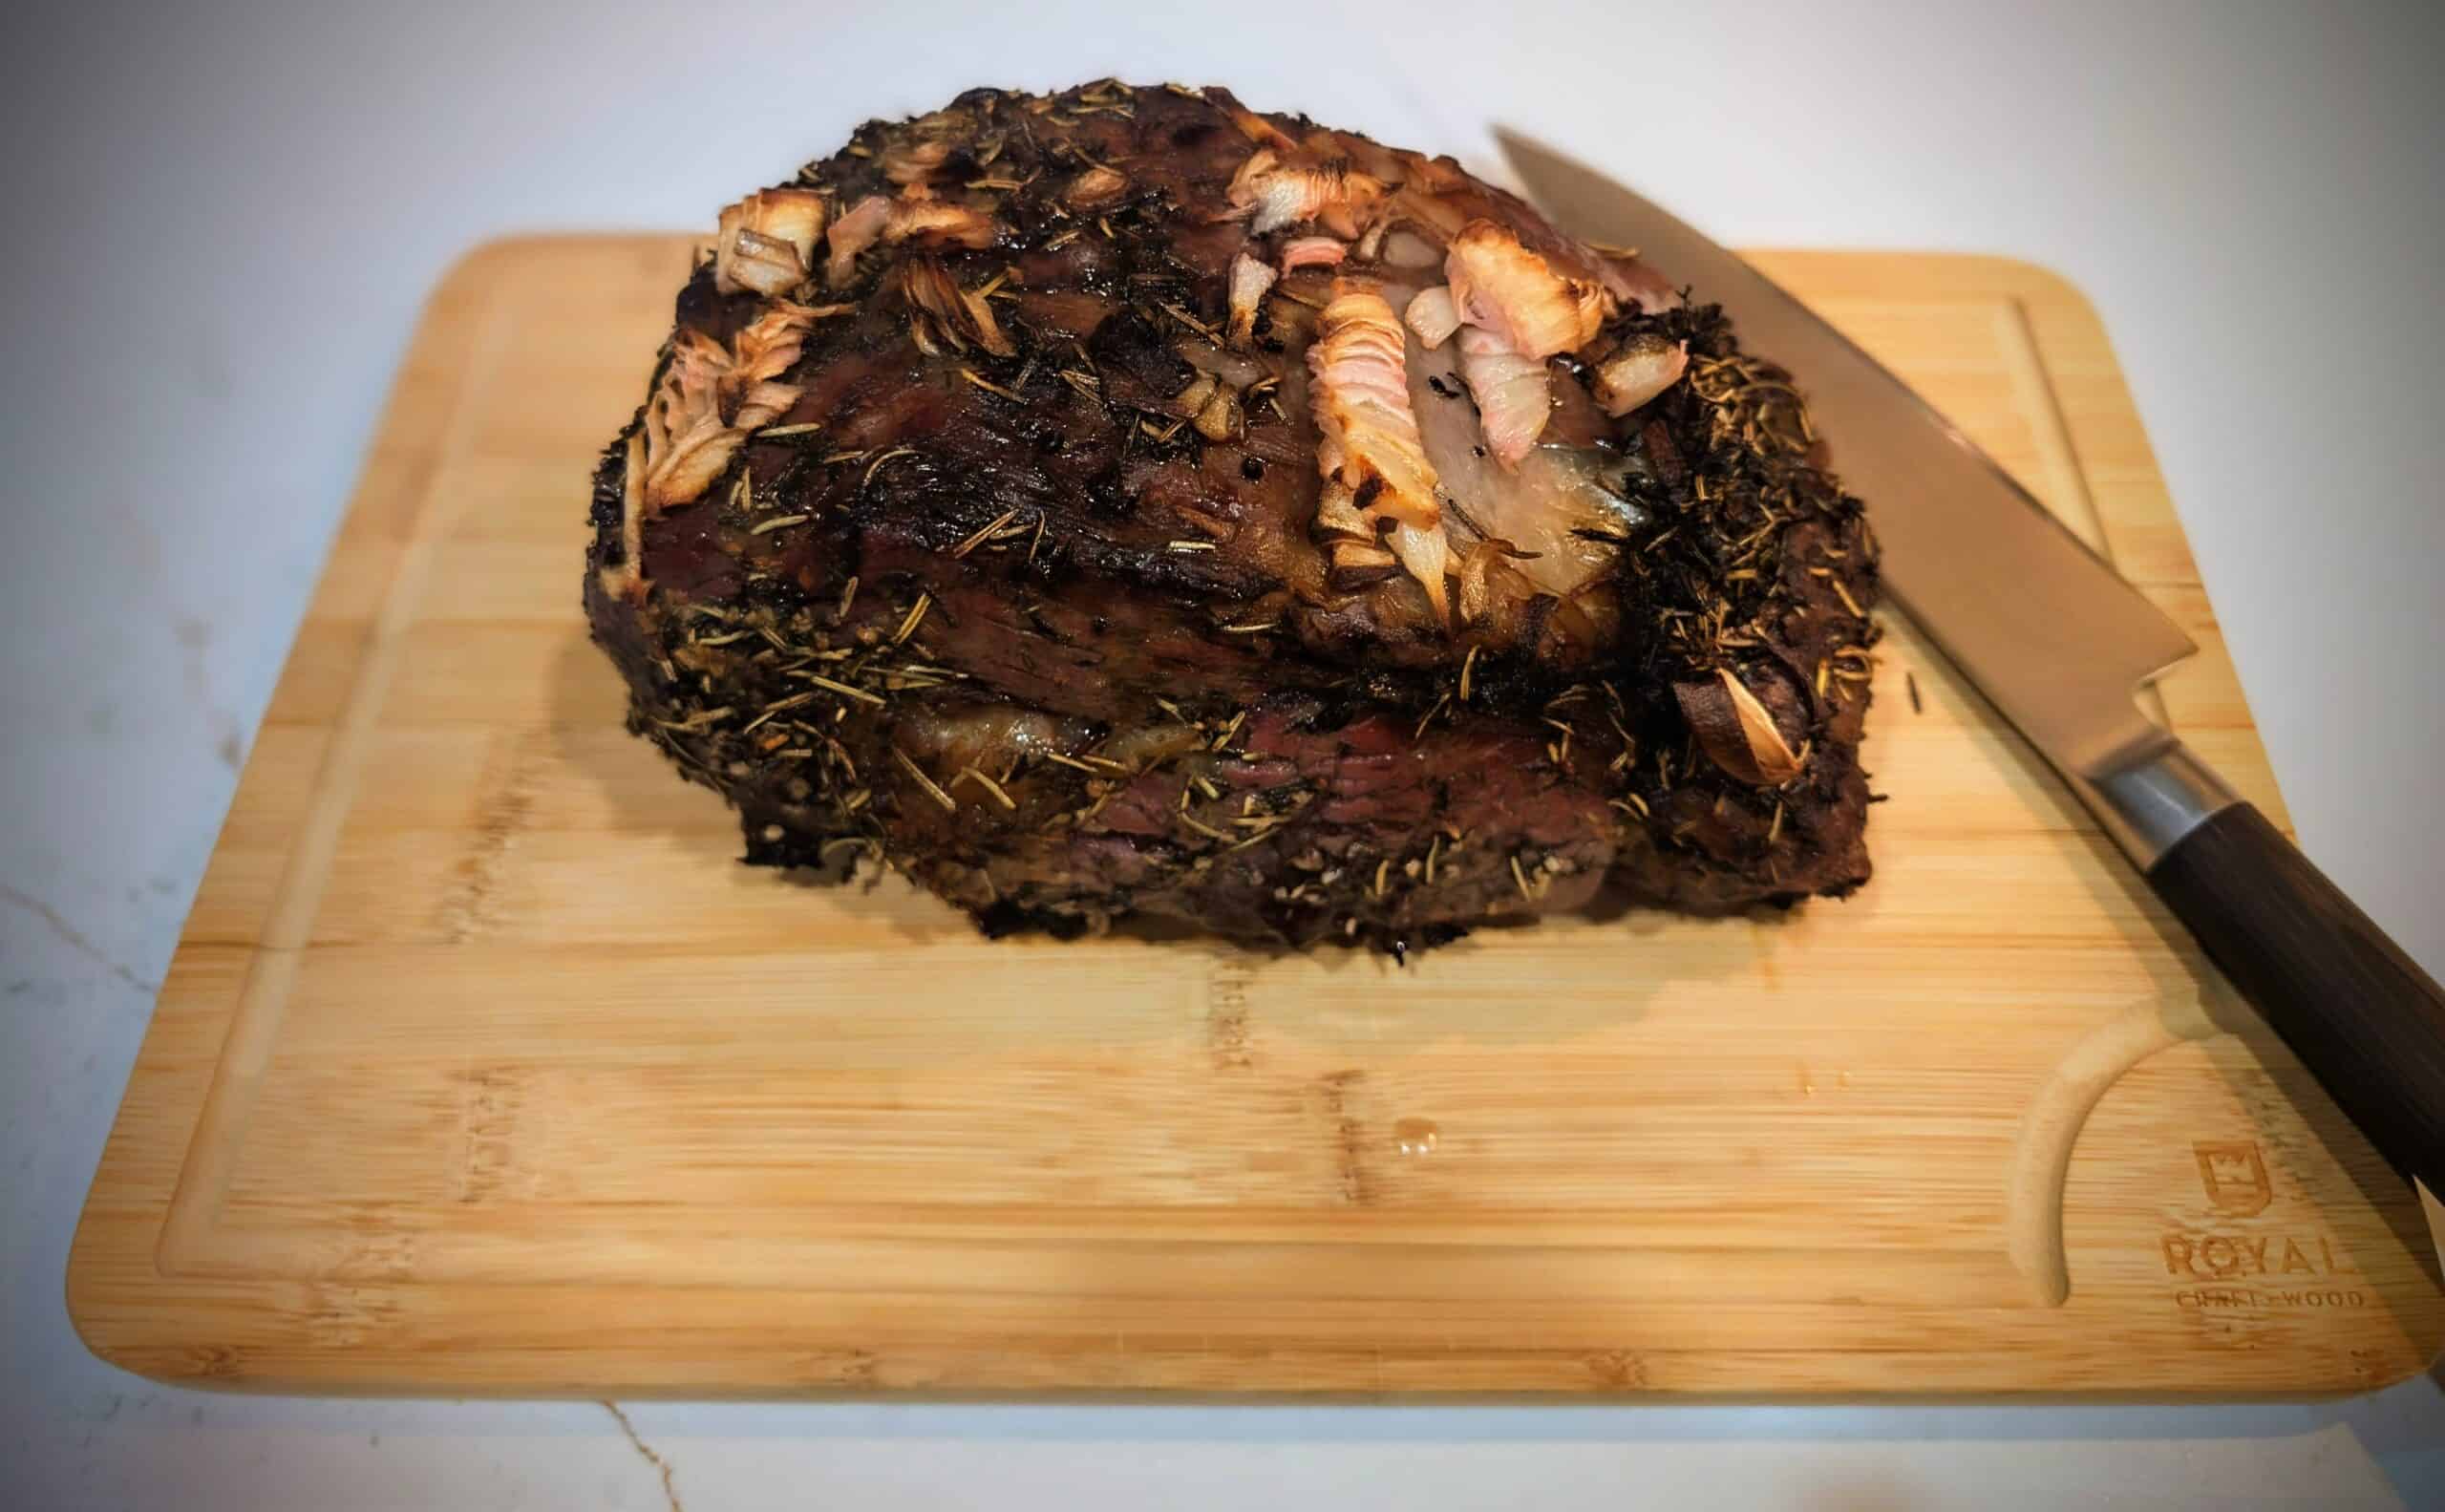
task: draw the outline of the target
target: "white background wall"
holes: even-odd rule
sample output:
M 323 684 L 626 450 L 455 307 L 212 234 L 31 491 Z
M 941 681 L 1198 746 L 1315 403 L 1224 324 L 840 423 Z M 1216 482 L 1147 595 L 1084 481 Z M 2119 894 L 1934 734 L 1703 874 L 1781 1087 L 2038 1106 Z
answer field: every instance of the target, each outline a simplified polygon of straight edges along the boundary
M 2445 974 L 2445 830 L 2434 781 L 2445 721 L 2439 351 L 2445 351 L 2445 25 L 2434 8 L 2052 5 L 2033 9 L 1408 4 L 1386 8 L 992 6 L 284 4 L 18 7 L 0 25 L 0 1213 L 1 1457 L 30 1506 L 180 1499 L 197 1505 L 662 1504 L 656 1480 L 599 1407 L 243 1401 L 156 1389 L 84 1357 L 58 1302 L 68 1233 L 177 930 L 424 291 L 472 244 L 514 229 L 699 226 L 718 204 L 837 143 L 859 118 L 925 109 L 972 82 L 1051 87 L 1101 75 L 1228 82 L 1245 97 L 1493 167 L 1485 125 L 1501 118 L 1609 166 L 1729 242 L 1991 250 L 2053 266 L 2090 292 L 2118 346 L 2307 847 L 2434 972 Z M 1246 1480 L 1431 1505 L 1590 1500 L 1984 1506 L 2112 1493 L 2162 1505 L 2330 1494 L 2338 1504 L 2445 1503 L 2445 1393 L 2425 1380 L 2350 1407 L 2195 1410 L 1258 1410 L 639 1407 L 692 1509 L 772 1501 L 1071 1503 L 1098 1490 L 1241 1505 Z

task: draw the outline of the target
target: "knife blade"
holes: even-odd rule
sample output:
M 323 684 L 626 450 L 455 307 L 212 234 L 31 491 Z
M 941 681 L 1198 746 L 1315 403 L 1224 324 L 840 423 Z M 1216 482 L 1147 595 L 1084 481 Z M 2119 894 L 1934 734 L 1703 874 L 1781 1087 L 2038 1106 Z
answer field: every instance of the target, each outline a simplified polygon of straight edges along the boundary
M 2057 767 L 2094 779 L 2162 747 L 2134 699 L 2137 689 L 2197 650 L 2167 615 L 2121 579 L 1971 441 L 1875 360 L 1753 267 L 1685 224 L 1588 168 L 1508 133 L 1498 137 L 1535 200 L 1575 235 L 1638 248 L 1642 260 L 1725 308 L 1745 346 L 1793 372 L 1819 432 L 1835 439 L 1844 484 L 1870 502 L 1886 586 L 1906 610 L 1980 689 Z
M 1866 500 L 1887 586 L 1910 618 L 2057 771 L 2214 960 L 2396 1168 L 2445 1191 L 2445 992 L 2270 824 L 2137 705 L 2137 691 L 2197 650 L 2187 636 L 1954 426 L 1880 364 L 1741 258 L 1606 176 L 1526 137 L 1498 126 L 1497 140 L 1532 200 L 1559 227 L 1588 240 L 1637 247 L 1641 259 L 1728 314 L 1746 348 L 1789 370 L 1846 486 Z

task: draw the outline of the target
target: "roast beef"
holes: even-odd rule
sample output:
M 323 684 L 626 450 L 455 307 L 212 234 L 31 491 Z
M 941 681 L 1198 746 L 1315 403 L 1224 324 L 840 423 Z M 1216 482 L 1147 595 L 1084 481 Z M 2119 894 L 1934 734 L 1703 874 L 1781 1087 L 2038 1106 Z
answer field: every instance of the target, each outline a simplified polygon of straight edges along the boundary
M 1815 434 L 1784 373 L 1741 350 L 1722 313 L 1621 250 L 1581 245 L 1455 164 L 1244 106 L 1225 91 L 1099 83 L 1048 97 L 980 89 L 918 120 L 864 125 L 842 150 L 730 208 L 686 287 L 640 409 L 595 472 L 585 602 L 594 633 L 632 690 L 631 726 L 740 811 L 750 863 L 899 870 L 996 930 L 1086 931 L 1132 915 L 1165 916 L 1246 941 L 1421 947 L 1479 922 L 1584 906 L 1606 887 L 1639 904 L 1707 912 L 1850 891 L 1867 878 L 1862 733 L 1876 553 L 1860 506 L 1818 464 Z

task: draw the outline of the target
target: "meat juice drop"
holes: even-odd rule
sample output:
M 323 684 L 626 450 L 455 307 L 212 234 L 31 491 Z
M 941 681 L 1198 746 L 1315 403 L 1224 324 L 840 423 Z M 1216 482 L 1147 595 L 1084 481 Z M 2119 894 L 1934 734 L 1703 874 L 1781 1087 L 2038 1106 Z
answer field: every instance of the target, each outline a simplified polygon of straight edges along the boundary
M 1395 1146 L 1402 1155 L 1424 1156 L 1435 1148 L 1439 1136 L 1438 1126 L 1430 1118 L 1407 1118 L 1396 1121 L 1393 1130 Z

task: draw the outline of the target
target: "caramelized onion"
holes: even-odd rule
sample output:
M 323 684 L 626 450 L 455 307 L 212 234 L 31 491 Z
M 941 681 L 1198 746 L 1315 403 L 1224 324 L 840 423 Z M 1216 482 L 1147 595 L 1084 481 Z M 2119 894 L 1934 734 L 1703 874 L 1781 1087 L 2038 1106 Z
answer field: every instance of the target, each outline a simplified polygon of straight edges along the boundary
M 1449 544 L 1445 533 L 1439 526 L 1415 524 L 1396 518 L 1393 529 L 1383 540 L 1423 589 L 1438 620 L 1450 620 L 1446 576 L 1449 570 Z
M 1618 353 L 1605 361 L 1596 373 L 1595 392 L 1607 414 L 1619 417 L 1647 403 L 1680 379 L 1688 366 L 1687 343 L 1674 343 L 1660 335 L 1651 333 L 1630 339 Z
M 1228 201 L 1237 212 L 1254 215 L 1251 229 L 1259 236 L 1286 225 L 1316 220 L 1340 236 L 1354 237 L 1386 193 L 1383 181 L 1350 168 L 1342 160 L 1314 163 L 1285 160 L 1271 149 L 1260 149 L 1241 165 L 1227 191 Z
M 1452 337 L 1461 322 L 1447 286 L 1437 286 L 1420 292 L 1409 302 L 1404 321 L 1428 350 L 1439 348 Z
M 1460 372 L 1478 406 L 1486 445 L 1499 464 L 1514 468 L 1534 448 L 1551 415 L 1551 398 L 1545 364 L 1516 351 L 1496 334 L 1470 325 L 1459 335 Z
M 786 188 L 762 191 L 725 208 L 720 215 L 715 262 L 716 290 L 728 294 L 749 289 L 768 296 L 779 294 L 802 283 L 812 271 L 815 246 L 823 230 L 825 212 L 821 196 L 812 190 Z
M 1443 253 L 1433 244 L 1414 232 L 1405 229 L 1392 230 L 1382 244 L 1382 260 L 1393 266 L 1407 267 L 1431 267 L 1442 261 Z
M 1408 394 L 1402 330 L 1383 296 L 1371 290 L 1351 289 L 1339 294 L 1324 311 L 1320 337 L 1309 349 L 1314 415 L 1322 437 L 1318 465 L 1327 476 L 1355 490 L 1375 479 L 1382 484 L 1370 508 L 1427 526 L 1438 522 L 1435 470 L 1425 457 Z
M 1287 152 L 1295 149 L 1296 144 L 1289 136 L 1261 116 L 1226 95 L 1220 99 L 1220 107 L 1246 138 L 1262 148 L 1273 148 Z
M 847 282 L 854 272 L 858 258 L 881 238 L 891 215 L 892 201 L 881 195 L 870 195 L 858 202 L 831 228 L 828 239 L 829 256 L 826 277 L 828 284 L 836 287 Z
M 952 144 L 945 139 L 904 141 L 885 149 L 882 158 L 883 174 L 889 181 L 903 185 L 924 181 L 947 160 Z
M 1560 275 L 1543 257 L 1524 246 L 1512 231 L 1490 221 L 1476 221 L 1467 225 L 1454 241 L 1445 258 L 1453 299 L 1464 321 L 1493 332 L 1524 357 L 1540 359 L 1578 349 L 1592 339 L 1608 311 L 1610 298 L 1599 285 Z
M 1513 549 L 1511 543 L 1496 538 L 1486 538 L 1471 547 L 1463 558 L 1456 576 L 1458 586 L 1457 607 L 1459 622 L 1464 626 L 1472 626 L 1484 619 L 1496 602 L 1494 578 L 1497 571 L 1508 571 L 1508 559 Z
M 893 203 L 883 227 L 883 239 L 890 244 L 917 241 L 937 245 L 954 244 L 974 249 L 990 245 L 997 232 L 992 217 L 970 207 L 929 199 L 904 198 Z
M 1668 280 L 1633 256 L 1598 254 L 1595 261 L 1598 273 L 1606 289 L 1623 303 L 1634 306 L 1647 314 L 1658 314 L 1679 307 L 1682 302 L 1679 292 Z
M 808 307 L 778 300 L 765 314 L 737 333 L 729 349 L 698 330 L 687 330 L 675 340 L 671 359 L 645 410 L 645 487 L 640 508 L 647 517 L 695 500 L 726 468 L 750 433 L 782 415 L 802 394 L 802 387 L 781 381 L 801 355 L 804 332 L 818 313 Z
M 1292 239 L 1284 245 L 1281 256 L 1282 270 L 1286 273 L 1303 266 L 1331 266 L 1340 264 L 1349 252 L 1344 243 L 1332 237 L 1310 236 Z
M 987 298 L 962 288 L 938 261 L 930 257 L 918 257 L 901 266 L 898 276 L 902 289 L 911 305 L 934 317 L 956 344 L 972 343 L 995 356 L 1013 356 L 1017 350 L 1001 329 Z

